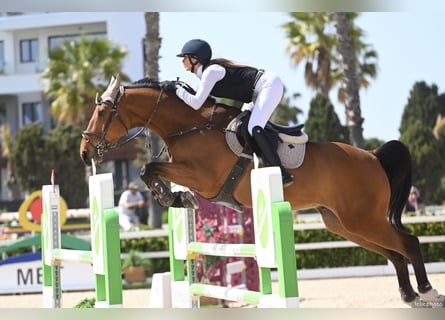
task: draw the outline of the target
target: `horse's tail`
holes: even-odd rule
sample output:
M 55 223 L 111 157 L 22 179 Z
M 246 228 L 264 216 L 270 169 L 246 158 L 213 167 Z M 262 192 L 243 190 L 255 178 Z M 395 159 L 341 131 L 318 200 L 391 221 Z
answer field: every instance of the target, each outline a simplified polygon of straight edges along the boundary
M 401 223 L 401 216 L 408 197 L 412 182 L 411 154 L 405 145 L 399 141 L 393 140 L 382 145 L 374 151 L 386 173 L 389 181 L 391 194 L 388 212 L 388 218 L 390 223 L 396 228 L 400 230 L 406 230 Z

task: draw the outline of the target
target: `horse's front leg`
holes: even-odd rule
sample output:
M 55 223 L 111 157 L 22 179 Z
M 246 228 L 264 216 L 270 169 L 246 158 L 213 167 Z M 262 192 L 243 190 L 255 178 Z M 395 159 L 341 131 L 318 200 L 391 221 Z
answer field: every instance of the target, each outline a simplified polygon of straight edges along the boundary
M 153 193 L 154 198 L 158 201 L 159 205 L 163 207 L 170 207 L 191 208 L 195 209 L 199 207 L 199 203 L 191 192 L 187 191 L 180 191 L 172 192 L 170 189 L 163 181 L 156 172 L 156 166 L 162 166 L 163 163 L 155 162 L 145 164 L 141 169 L 140 177 L 144 182 L 147 186 L 149 190 Z

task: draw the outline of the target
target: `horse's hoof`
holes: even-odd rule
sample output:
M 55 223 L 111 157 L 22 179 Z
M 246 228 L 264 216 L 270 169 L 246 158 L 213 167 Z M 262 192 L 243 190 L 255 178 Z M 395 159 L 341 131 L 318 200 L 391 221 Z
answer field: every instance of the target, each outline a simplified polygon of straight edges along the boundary
M 429 304 L 431 308 L 445 308 L 445 296 L 439 294 L 437 290 L 436 289 L 432 289 L 427 292 L 422 294 L 421 292 L 420 295 L 420 299 L 425 303 Z
M 415 308 L 445 308 L 445 296 L 443 295 L 438 294 L 437 290 L 433 289 L 431 289 L 431 290 L 425 293 L 420 293 L 420 296 L 415 298 L 415 300 L 411 302 L 411 306 Z
M 199 203 L 191 192 L 181 192 L 180 198 L 183 206 L 185 208 L 190 208 L 195 209 L 199 208 Z
M 420 297 L 416 297 L 415 299 L 409 302 L 405 302 L 407 305 L 413 308 L 431 308 L 431 306 L 426 302 L 421 300 Z

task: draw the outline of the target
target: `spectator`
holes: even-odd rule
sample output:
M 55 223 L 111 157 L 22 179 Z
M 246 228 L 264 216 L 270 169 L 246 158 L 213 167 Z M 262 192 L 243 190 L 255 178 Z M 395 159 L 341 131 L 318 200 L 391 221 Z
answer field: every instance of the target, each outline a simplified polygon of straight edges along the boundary
M 119 223 L 122 230 L 126 231 L 135 230 L 139 230 L 140 219 L 138 213 L 138 209 L 144 206 L 145 202 L 144 198 L 140 191 L 138 190 L 138 186 L 134 183 L 130 183 L 127 190 L 122 193 L 120 197 L 118 207 L 119 219 Z
M 413 212 L 417 214 L 417 215 L 424 214 L 425 209 L 425 205 L 423 200 L 420 196 L 419 190 L 414 186 L 412 186 L 410 192 L 407 202 L 404 209 L 404 213 Z

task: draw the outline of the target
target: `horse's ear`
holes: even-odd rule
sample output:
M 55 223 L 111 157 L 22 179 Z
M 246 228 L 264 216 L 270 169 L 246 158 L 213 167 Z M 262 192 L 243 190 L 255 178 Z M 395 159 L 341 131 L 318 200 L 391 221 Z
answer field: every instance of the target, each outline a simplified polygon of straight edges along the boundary
M 108 87 L 111 87 L 113 85 L 116 80 L 115 76 L 112 76 L 110 81 Z
M 120 77 L 119 73 L 117 74 L 116 75 L 115 80 L 118 85 L 120 85 Z

